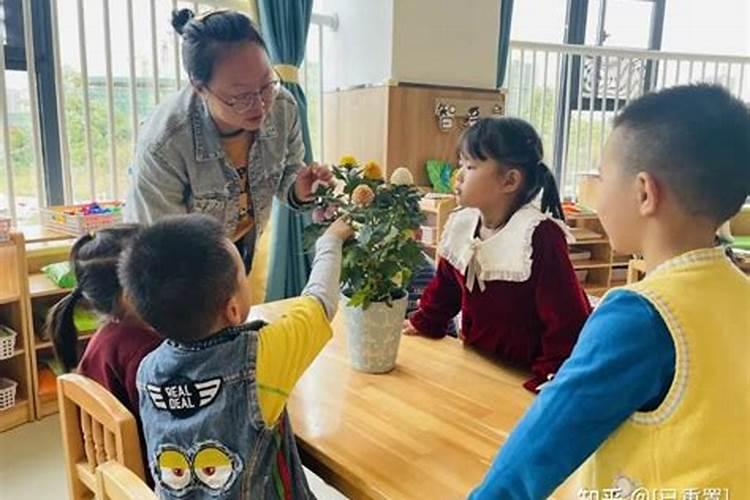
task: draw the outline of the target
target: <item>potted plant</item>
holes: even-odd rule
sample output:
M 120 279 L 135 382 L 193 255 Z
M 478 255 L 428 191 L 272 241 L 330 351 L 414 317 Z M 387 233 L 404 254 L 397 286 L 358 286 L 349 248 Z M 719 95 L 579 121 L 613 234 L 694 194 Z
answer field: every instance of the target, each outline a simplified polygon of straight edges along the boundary
M 423 254 L 415 236 L 424 217 L 418 204 L 423 194 L 414 185 L 412 175 L 406 168 L 399 168 L 393 173 L 389 183 L 385 181 L 381 167 L 373 161 L 361 166 L 352 156 L 346 156 L 332 170 L 338 182 L 336 187 L 321 187 L 317 190 L 312 224 L 307 231 L 308 244 L 312 243 L 332 221 L 341 216 L 350 218 L 356 237 L 344 244 L 341 283 L 344 304 L 342 309 L 348 334 L 348 343 L 351 363 L 355 369 L 371 373 L 382 373 L 392 370 L 395 365 L 408 296 L 406 289 L 414 270 L 422 264 Z

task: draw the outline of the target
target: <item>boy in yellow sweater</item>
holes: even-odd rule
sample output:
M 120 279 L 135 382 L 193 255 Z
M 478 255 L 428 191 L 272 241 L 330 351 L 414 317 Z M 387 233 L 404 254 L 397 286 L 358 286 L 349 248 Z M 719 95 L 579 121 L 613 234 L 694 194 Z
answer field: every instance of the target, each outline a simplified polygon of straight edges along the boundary
M 649 273 L 641 283 L 609 292 L 583 329 L 578 344 L 553 381 L 545 387 L 506 442 L 481 485 L 472 493 L 471 498 L 544 499 L 586 460 L 581 472 L 583 482 L 578 498 L 695 499 L 729 500 L 750 498 L 750 316 L 750 282 L 713 243 L 717 227 L 737 213 L 750 192 L 750 114 L 746 105 L 718 86 L 696 85 L 670 88 L 633 101 L 616 119 L 602 159 L 598 213 L 615 249 L 622 254 L 642 253 Z
M 306 479 L 285 407 L 294 385 L 332 336 L 330 321 L 337 310 L 342 243 L 353 234 L 350 226 L 341 220 L 335 221 L 318 241 L 311 276 L 300 298 L 294 299 L 285 316 L 270 324 L 245 323 L 250 307 L 250 294 L 241 257 L 235 245 L 225 237 L 224 228 L 210 216 L 196 214 L 164 218 L 139 233 L 120 264 L 120 276 L 126 293 L 140 316 L 167 340 L 142 360 L 136 379 L 150 471 L 161 499 L 261 499 L 314 498 Z

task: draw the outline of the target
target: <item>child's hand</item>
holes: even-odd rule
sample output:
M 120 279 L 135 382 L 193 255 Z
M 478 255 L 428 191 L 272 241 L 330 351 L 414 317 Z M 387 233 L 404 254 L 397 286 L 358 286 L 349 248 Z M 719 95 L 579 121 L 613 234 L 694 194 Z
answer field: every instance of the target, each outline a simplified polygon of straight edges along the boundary
M 419 332 L 407 318 L 403 323 L 402 331 L 402 335 L 407 335 L 411 336 L 415 335 L 419 335 Z
M 344 217 L 340 217 L 330 225 L 324 234 L 334 236 L 344 241 L 350 239 L 354 234 L 354 230 Z

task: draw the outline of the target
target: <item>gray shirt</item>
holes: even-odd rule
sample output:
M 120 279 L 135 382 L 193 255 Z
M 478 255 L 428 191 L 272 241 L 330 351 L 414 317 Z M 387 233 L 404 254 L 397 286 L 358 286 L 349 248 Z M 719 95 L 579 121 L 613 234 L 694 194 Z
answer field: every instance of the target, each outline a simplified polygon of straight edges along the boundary
M 302 292 L 303 296 L 308 295 L 316 297 L 324 307 L 329 321 L 333 319 L 337 311 L 340 292 L 339 282 L 341 273 L 342 247 L 343 241 L 336 236 L 323 234 L 316 243 L 316 252 L 310 276 L 307 285 Z
M 150 224 L 164 216 L 197 212 L 209 214 L 217 218 L 224 226 L 228 237 L 234 234 L 240 217 L 239 200 L 241 188 L 238 174 L 225 156 L 218 131 L 203 99 L 188 86 L 166 100 L 157 108 L 140 129 L 125 210 L 125 220 Z M 269 218 L 274 194 L 294 207 L 293 187 L 297 172 L 302 167 L 305 150 L 295 100 L 288 91 L 282 88 L 265 120 L 249 153 L 248 170 L 248 187 L 256 229 L 249 236 L 248 246 L 252 251 L 254 240 L 263 230 Z

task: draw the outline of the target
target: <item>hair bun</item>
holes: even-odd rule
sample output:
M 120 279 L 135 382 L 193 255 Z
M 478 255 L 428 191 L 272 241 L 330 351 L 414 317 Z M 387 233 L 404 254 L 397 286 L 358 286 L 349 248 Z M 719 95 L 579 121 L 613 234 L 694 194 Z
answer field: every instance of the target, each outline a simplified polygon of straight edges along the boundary
M 178 9 L 173 10 L 172 15 L 172 19 L 171 23 L 173 27 L 178 34 L 182 35 L 185 27 L 190 20 L 195 17 L 194 12 L 190 9 Z

